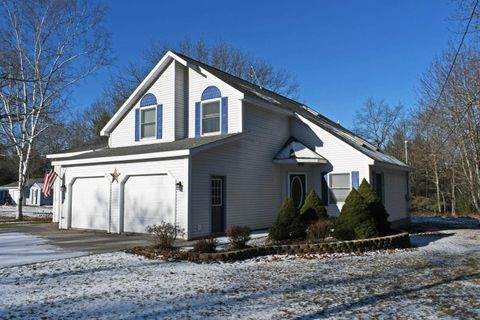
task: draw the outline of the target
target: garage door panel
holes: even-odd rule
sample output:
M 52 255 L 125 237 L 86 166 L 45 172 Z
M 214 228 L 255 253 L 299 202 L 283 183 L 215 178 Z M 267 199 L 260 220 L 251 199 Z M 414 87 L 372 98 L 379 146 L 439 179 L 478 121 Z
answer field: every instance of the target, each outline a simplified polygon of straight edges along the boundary
M 71 227 L 85 229 L 108 230 L 108 184 L 105 178 L 101 177 L 97 177 L 95 178 L 78 178 L 74 183 L 72 187 L 72 204 Z
M 175 186 L 174 180 L 168 175 L 147 175 L 143 176 L 134 176 L 130 177 L 125 184 L 124 195 L 124 232 L 146 232 L 146 226 L 160 223 L 164 221 L 170 223 L 174 223 Z

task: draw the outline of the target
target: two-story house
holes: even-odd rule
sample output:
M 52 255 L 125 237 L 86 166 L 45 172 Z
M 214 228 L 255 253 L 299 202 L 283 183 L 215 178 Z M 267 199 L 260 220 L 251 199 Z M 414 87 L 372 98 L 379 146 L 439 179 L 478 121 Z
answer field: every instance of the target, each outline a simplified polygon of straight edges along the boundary
M 273 224 L 282 201 L 289 196 L 300 207 L 309 191 L 315 190 L 325 204 L 330 215 L 337 216 L 350 189 L 357 187 L 363 178 L 370 182 L 382 197 L 393 225 L 401 225 L 409 222 L 408 201 L 408 167 L 397 159 L 380 151 L 368 142 L 302 104 L 177 53 L 168 52 L 153 69 L 102 130 L 101 134 L 108 137 L 108 145 L 72 150 L 49 156 L 59 177 L 54 186 L 54 218 L 62 229 L 75 228 L 104 230 L 111 233 L 132 232 L 145 232 L 146 226 L 166 221 L 177 224 L 186 230 L 185 238 L 191 239 L 222 232 L 226 226 L 245 225 L 253 229 L 267 228 Z

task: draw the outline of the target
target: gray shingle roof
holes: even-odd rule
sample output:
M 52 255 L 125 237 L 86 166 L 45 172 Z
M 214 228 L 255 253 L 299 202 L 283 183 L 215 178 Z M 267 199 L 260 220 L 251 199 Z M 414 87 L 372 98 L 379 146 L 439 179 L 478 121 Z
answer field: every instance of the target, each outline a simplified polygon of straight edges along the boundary
M 235 134 L 219 135 L 183 139 L 170 142 L 148 144 L 123 147 L 108 148 L 108 147 L 84 153 L 70 157 L 63 157 L 59 160 L 74 160 L 95 158 L 108 157 L 122 156 L 153 153 L 182 150 L 189 150 L 208 145 L 215 142 L 227 139 L 232 137 L 241 135 L 241 133 L 233 133 Z
M 271 104 L 276 105 L 297 113 L 303 116 L 338 138 L 345 142 L 366 155 L 376 161 L 403 167 L 408 167 L 406 164 L 392 156 L 381 151 L 364 139 L 340 125 L 301 103 L 288 98 L 274 92 L 232 75 L 211 66 L 198 61 L 176 52 L 174 53 L 194 66 L 199 66 L 243 93 L 248 97 L 260 99 Z

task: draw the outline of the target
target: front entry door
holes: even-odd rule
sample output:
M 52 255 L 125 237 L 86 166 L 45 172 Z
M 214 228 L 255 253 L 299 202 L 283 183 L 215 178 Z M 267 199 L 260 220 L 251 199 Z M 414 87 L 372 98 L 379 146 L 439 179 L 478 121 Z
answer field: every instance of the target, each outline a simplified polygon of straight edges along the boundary
M 225 226 L 225 197 L 224 186 L 225 178 L 221 176 L 213 176 L 211 179 L 211 190 L 210 194 L 211 212 L 211 234 L 219 233 L 223 233 Z
M 306 173 L 289 173 L 289 197 L 293 199 L 294 204 L 296 208 L 300 208 L 303 204 L 305 200 L 306 196 Z

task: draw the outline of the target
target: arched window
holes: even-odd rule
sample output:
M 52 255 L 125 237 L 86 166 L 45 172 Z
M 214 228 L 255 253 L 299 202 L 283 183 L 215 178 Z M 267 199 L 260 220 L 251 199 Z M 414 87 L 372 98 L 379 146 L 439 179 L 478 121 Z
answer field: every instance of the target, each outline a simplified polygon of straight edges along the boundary
M 219 89 L 217 87 L 213 86 L 208 86 L 203 92 L 201 96 L 201 100 L 208 100 L 221 97 L 221 93 Z
M 148 93 L 142 98 L 140 103 L 140 107 L 150 106 L 152 105 L 156 105 L 157 103 L 156 97 L 152 93 Z

